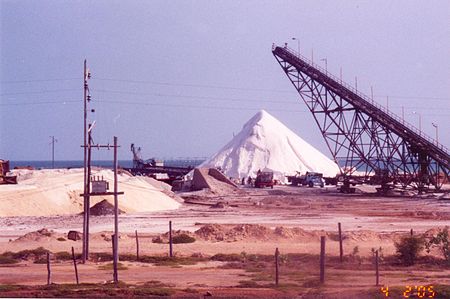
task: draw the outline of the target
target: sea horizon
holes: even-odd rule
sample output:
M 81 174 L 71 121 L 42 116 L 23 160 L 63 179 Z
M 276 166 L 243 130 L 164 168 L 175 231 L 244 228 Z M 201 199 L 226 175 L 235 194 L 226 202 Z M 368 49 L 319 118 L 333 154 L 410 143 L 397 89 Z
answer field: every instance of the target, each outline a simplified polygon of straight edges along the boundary
M 85 165 L 83 160 L 54 160 L 54 164 L 52 160 L 10 160 L 10 169 L 14 169 L 16 167 L 31 167 L 35 169 L 41 169 L 64 168 L 81 168 Z M 174 166 L 183 167 L 192 166 L 194 167 L 200 165 L 204 160 L 173 159 L 172 159 L 170 160 L 163 160 L 165 165 L 170 166 Z M 113 160 L 91 160 L 91 166 L 96 167 L 113 168 Z M 118 163 L 119 167 L 126 168 L 130 168 L 134 165 L 132 160 L 119 160 Z

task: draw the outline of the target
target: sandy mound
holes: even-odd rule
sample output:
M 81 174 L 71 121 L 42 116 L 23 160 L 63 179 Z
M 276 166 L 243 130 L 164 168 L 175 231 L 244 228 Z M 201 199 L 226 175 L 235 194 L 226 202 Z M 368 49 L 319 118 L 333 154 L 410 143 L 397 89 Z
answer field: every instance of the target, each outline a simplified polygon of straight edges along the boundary
M 239 194 L 246 193 L 243 191 L 238 189 L 237 185 L 228 178 L 222 173 L 218 170 L 214 168 L 196 168 L 187 176 L 192 177 L 191 186 L 191 190 L 198 191 L 202 190 L 206 190 L 207 195 L 224 195 Z
M 106 200 L 102 200 L 102 201 L 96 204 L 92 207 L 90 209 L 90 215 L 94 216 L 113 215 L 114 215 L 114 205 L 110 203 Z M 123 211 L 119 209 L 119 214 L 125 213 Z
M 274 230 L 262 225 L 252 224 L 228 225 L 212 224 L 204 225 L 194 233 L 199 238 L 210 241 L 225 241 L 229 242 L 241 240 L 247 240 L 262 241 L 282 239 L 299 240 L 316 240 L 319 235 L 315 232 L 309 232 L 297 227 L 293 228 L 277 227 Z
M 152 237 L 152 242 L 155 243 L 169 243 L 169 232 L 167 232 L 165 233 L 160 235 L 153 238 Z M 189 231 L 181 230 L 172 230 L 172 238 L 182 235 L 187 235 L 191 237 L 196 237 L 196 235 Z
M 48 169 L 44 170 L 15 170 L 14 173 L 18 175 L 18 185 L 0 185 L 0 216 L 42 216 L 76 214 L 83 212 L 83 199 L 80 195 L 83 188 L 83 169 Z M 118 175 L 119 185 L 119 191 L 124 191 L 124 195 L 119 196 L 119 208 L 127 213 L 140 212 L 147 212 L 176 209 L 181 206 L 175 197 L 164 185 L 149 181 L 145 178 L 131 176 L 125 172 Z M 93 175 L 104 178 L 112 187 L 113 174 L 111 170 L 97 169 L 93 171 Z M 106 199 L 111 202 L 113 196 L 96 196 L 91 198 L 91 206 Z
M 13 241 L 14 242 L 26 242 L 24 243 L 31 242 L 41 242 L 54 241 L 54 240 L 63 235 L 55 233 L 53 230 L 49 230 L 45 228 L 40 229 L 40 230 L 28 233 L 20 237 Z

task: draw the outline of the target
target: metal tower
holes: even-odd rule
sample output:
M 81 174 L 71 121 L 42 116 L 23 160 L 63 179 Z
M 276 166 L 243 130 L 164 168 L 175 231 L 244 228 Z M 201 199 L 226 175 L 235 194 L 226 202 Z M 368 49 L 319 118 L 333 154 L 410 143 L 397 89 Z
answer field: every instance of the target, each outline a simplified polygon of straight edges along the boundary
M 336 163 L 340 162 L 345 164 L 341 171 L 344 178 L 344 187 L 348 187 L 350 181 L 357 178 L 361 181 L 376 184 L 381 184 L 385 189 L 394 184 L 400 184 L 404 187 L 412 186 L 422 191 L 432 185 L 438 190 L 449 177 L 450 163 L 449 152 L 447 148 L 406 122 L 401 118 L 375 103 L 368 97 L 316 65 L 286 46 L 280 47 L 273 45 L 272 53 L 313 115 L 316 122 Z

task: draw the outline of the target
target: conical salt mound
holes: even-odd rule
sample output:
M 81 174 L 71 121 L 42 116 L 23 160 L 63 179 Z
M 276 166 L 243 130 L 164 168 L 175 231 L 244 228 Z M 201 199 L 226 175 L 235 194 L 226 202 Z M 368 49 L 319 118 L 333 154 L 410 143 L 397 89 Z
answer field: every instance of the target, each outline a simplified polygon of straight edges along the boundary
M 301 174 L 310 171 L 319 172 L 329 177 L 334 177 L 339 171 L 339 166 L 293 132 L 271 115 L 262 109 L 246 123 L 241 131 L 227 144 L 219 151 L 201 165 L 201 167 L 220 167 L 224 174 L 233 178 L 241 178 L 250 176 L 255 177 L 258 170 L 262 170 L 268 168 L 274 171 L 275 178 L 283 180 L 284 175 L 294 175 L 298 170 Z

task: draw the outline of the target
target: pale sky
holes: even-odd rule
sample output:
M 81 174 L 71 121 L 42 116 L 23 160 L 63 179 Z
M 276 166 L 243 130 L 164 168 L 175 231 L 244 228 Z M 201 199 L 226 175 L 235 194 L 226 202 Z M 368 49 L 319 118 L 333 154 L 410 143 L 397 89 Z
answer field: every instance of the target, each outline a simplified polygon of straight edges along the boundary
M 438 124 L 440 141 L 450 148 L 450 58 L 450 1 L 316 1 L 12 1 L 0 0 L 1 24 L 0 158 L 12 160 L 51 160 L 50 136 L 57 137 L 56 160 L 82 160 L 83 124 L 83 60 L 87 59 L 93 77 L 89 82 L 95 113 L 90 114 L 90 121 L 95 120 L 94 139 L 96 143 L 111 143 L 115 134 L 120 142 L 119 159 L 131 159 L 130 143 L 142 146 L 144 158 L 208 157 L 217 151 L 241 130 L 243 124 L 261 109 L 265 109 L 305 140 L 330 157 L 318 128 L 310 114 L 271 53 L 272 43 L 298 48 L 295 38 L 299 39 L 302 54 L 324 65 L 323 59 L 327 58 L 328 70 L 338 76 L 342 66 L 344 80 L 353 85 L 357 76 L 358 89 L 370 95 L 372 85 L 376 101 L 385 106 L 389 95 L 389 108 L 400 116 L 403 105 L 406 120 L 418 127 L 420 118 L 423 131 L 434 139 L 436 133 L 432 123 Z M 94 152 L 94 159 L 112 159 L 112 152 Z

